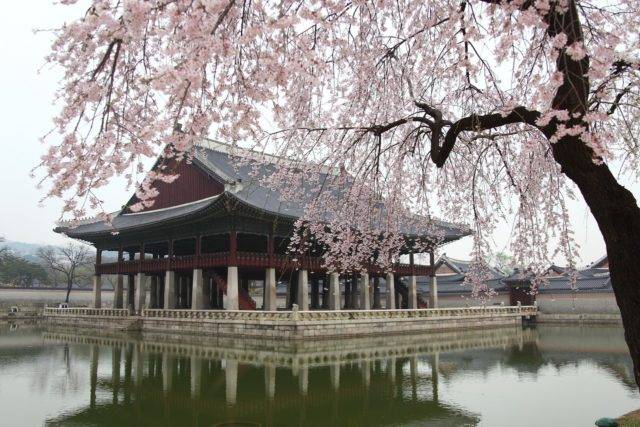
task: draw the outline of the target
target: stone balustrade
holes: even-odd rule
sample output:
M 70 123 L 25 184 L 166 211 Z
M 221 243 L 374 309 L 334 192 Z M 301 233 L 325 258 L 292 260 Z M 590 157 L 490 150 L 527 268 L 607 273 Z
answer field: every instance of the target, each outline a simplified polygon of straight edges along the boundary
M 98 308 L 75 307 L 61 308 L 45 307 L 44 312 L 44 316 L 91 316 L 114 317 L 127 317 L 131 314 L 128 309 Z
M 420 309 L 384 310 L 351 310 L 329 311 L 254 311 L 232 310 L 201 310 L 179 309 L 170 310 L 162 309 L 146 309 L 142 310 L 142 316 L 148 318 L 178 319 L 229 320 L 256 321 L 266 320 L 279 321 L 340 321 L 378 319 L 419 319 L 472 317 L 497 316 L 537 316 L 537 306 L 509 306 L 507 307 L 473 307 L 451 308 Z

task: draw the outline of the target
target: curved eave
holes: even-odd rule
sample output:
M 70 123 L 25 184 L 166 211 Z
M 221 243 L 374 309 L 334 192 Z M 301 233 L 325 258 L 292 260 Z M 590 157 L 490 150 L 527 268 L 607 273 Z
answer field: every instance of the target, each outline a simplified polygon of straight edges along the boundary
M 87 242 L 91 242 L 102 239 L 115 233 L 135 232 L 146 228 L 173 224 L 180 221 L 196 219 L 213 211 L 219 210 L 226 200 L 232 202 L 235 208 L 252 214 L 276 218 L 287 221 L 294 222 L 300 217 L 296 214 L 287 213 L 258 206 L 249 202 L 242 197 L 229 191 L 225 191 L 217 196 L 191 203 L 160 210 L 154 210 L 146 212 L 125 214 L 114 217 L 113 227 L 109 227 L 105 222 L 98 222 L 71 227 L 61 226 L 54 228 L 54 232 L 64 234 L 69 237 Z M 445 231 L 445 236 L 441 243 L 447 243 L 472 234 L 466 230 L 458 233 Z M 118 225 L 118 220 L 135 218 L 139 220 L 131 224 Z M 430 239 L 434 236 L 407 234 L 407 238 L 420 239 Z M 90 230 L 97 227 L 102 227 L 98 230 Z
M 126 214 L 113 219 L 114 227 L 109 227 L 104 221 L 89 224 L 85 224 L 75 227 L 56 227 L 53 231 L 75 239 L 91 242 L 117 233 L 138 231 L 145 228 L 161 225 L 169 225 L 186 219 L 188 220 L 196 218 L 219 208 L 225 198 L 226 193 L 222 193 L 207 199 L 162 210 L 157 210 L 132 214 Z M 128 219 L 134 216 L 139 220 L 136 224 L 117 226 L 118 218 L 125 217 Z M 90 227 L 102 227 L 102 229 L 85 231 L 84 230 Z

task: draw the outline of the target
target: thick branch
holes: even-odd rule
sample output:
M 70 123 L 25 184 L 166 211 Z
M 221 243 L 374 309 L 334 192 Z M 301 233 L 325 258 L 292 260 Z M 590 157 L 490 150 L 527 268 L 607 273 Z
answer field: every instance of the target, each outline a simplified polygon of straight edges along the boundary
M 525 123 L 536 127 L 536 120 L 540 117 L 540 113 L 536 111 L 532 111 L 524 107 L 520 106 L 512 110 L 509 114 L 505 115 L 497 113 L 482 115 L 478 115 L 474 114 L 463 118 L 449 125 L 450 126 L 441 145 L 443 121 L 440 121 L 440 126 L 432 129 L 431 152 L 431 158 L 437 167 L 442 167 L 450 154 L 460 133 L 467 131 L 474 131 L 478 132 L 516 123 Z M 437 116 L 442 117 L 439 111 Z

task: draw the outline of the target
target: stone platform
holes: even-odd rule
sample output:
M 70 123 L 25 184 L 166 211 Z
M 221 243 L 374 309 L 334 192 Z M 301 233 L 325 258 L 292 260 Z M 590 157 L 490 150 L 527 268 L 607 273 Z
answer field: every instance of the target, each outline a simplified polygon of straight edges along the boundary
M 483 307 L 428 309 L 322 311 L 240 311 L 218 310 L 176 310 L 146 309 L 139 313 L 130 313 L 127 309 L 57 308 L 45 308 L 44 317 L 48 324 L 76 328 L 95 328 L 103 330 L 119 330 L 215 336 L 301 340 L 409 333 L 515 325 L 520 325 L 524 319 L 532 319 L 538 314 L 535 306 L 514 306 L 510 307 Z

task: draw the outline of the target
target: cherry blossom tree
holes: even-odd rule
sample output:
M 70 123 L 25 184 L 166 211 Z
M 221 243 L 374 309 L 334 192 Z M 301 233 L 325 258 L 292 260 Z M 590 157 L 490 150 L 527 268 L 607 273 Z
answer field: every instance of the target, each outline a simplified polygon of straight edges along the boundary
M 101 206 L 96 189 L 121 174 L 137 187 L 138 210 L 153 205 L 154 181 L 175 179 L 171 171 L 155 171 L 138 183 L 144 158 L 160 154 L 181 159 L 192 154 L 196 143 L 208 135 L 287 160 L 269 176 L 257 176 L 270 185 L 283 187 L 288 198 L 315 189 L 334 189 L 310 200 L 299 225 L 326 247 L 326 264 L 349 270 L 372 260 L 383 264 L 397 257 L 403 242 L 398 237 L 398 224 L 408 218 L 422 218 L 421 225 L 438 229 L 434 215 L 473 225 L 475 260 L 490 258 L 489 236 L 499 222 L 513 221 L 511 245 L 515 263 L 540 271 L 558 254 L 575 264 L 575 248 L 566 203 L 580 192 L 596 220 L 606 243 L 612 281 L 635 368 L 636 382 L 640 385 L 640 212 L 632 193 L 619 182 L 619 175 L 635 180 L 638 168 L 640 3 L 635 0 L 396 0 L 277 0 L 91 0 L 89 8 L 58 30 L 48 61 L 65 72 L 56 98 L 60 108 L 41 163 L 50 196 L 65 199 L 65 211 L 78 217 Z M 483 275 L 480 261 L 469 275 L 481 281 Z M 318 179 L 327 167 L 335 171 L 329 179 Z M 301 232 L 298 246 L 310 240 Z

